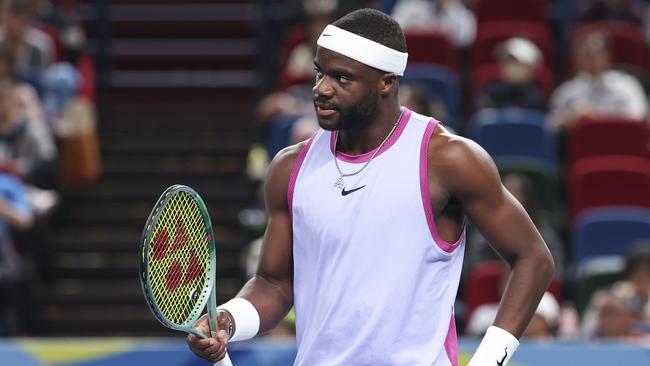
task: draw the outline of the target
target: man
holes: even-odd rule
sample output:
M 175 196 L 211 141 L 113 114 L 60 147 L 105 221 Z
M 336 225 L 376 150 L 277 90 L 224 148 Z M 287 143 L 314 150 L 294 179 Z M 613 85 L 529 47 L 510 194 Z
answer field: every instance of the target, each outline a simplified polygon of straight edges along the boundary
M 542 54 L 538 47 L 528 39 L 518 37 L 514 37 L 503 42 L 498 48 L 496 54 L 499 68 L 500 78 L 488 81 L 481 89 L 476 99 L 476 109 L 491 108 L 501 108 L 514 107 L 532 109 L 543 111 L 547 110 L 546 98 L 540 86 L 535 79 L 535 72 L 542 64 Z
M 590 32 L 580 36 L 576 43 L 575 54 L 577 73 L 574 77 L 559 85 L 551 97 L 550 109 L 552 122 L 558 129 L 568 129 L 572 126 L 583 116 L 617 115 L 647 122 L 648 114 L 647 99 L 642 85 L 633 76 L 611 68 L 611 48 L 610 39 L 604 34 L 597 32 Z
M 465 213 L 480 228 L 486 237 L 512 266 L 512 274 L 498 315 L 474 358 L 472 365 L 506 365 L 552 277 L 553 262 L 549 252 L 524 210 L 500 184 L 498 173 L 488 155 L 473 142 L 451 134 L 431 119 L 399 107 L 397 88 L 406 65 L 406 46 L 401 28 L 392 18 L 376 10 L 364 9 L 350 13 L 325 29 L 318 42 L 314 102 L 321 129 L 307 142 L 289 147 L 278 154 L 269 167 L 265 190 L 269 222 L 265 236 L 257 275 L 246 284 L 237 297 L 222 306 L 217 337 L 204 340 L 189 335 L 188 344 L 196 354 L 212 362 L 223 358 L 227 341 L 243 340 L 272 328 L 294 304 L 295 308 L 298 352 L 295 365 L 456 365 L 456 334 L 452 311 L 461 271 L 464 242 Z M 196 325 L 207 332 L 205 317 Z

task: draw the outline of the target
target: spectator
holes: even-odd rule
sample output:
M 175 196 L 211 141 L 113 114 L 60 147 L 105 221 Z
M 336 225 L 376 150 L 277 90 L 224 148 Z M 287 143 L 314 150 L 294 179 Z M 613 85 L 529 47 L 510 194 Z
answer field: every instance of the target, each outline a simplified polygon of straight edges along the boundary
M 461 48 L 470 46 L 474 40 L 476 33 L 476 22 L 475 17 L 471 10 L 467 9 L 461 0 L 399 0 L 395 6 L 392 13 L 393 18 L 399 23 L 406 32 L 413 30 L 418 31 L 435 29 L 447 33 L 457 46 Z
M 32 212 L 22 183 L 14 176 L 4 173 L 0 173 L 0 335 L 11 335 L 16 333 L 19 327 L 18 320 L 17 300 L 21 281 L 23 277 L 23 261 L 16 251 L 10 232 L 11 229 L 25 230 L 31 226 L 33 221 Z
M 0 34 L 0 43 L 16 56 L 16 71 L 20 79 L 33 83 L 37 90 L 40 90 L 40 79 L 44 71 L 54 60 L 55 55 L 53 41 L 47 34 L 31 25 L 32 17 L 31 9 L 25 0 L 3 0 L 2 5 L 2 28 Z
M 9 82 L 5 82 L 0 85 L 0 166 L 7 170 L 16 172 L 20 176 L 28 183 L 39 186 L 52 186 L 56 171 L 56 147 L 51 133 L 41 121 L 31 121 L 19 97 L 15 85 Z
M 650 341 L 650 337 L 638 328 L 638 315 L 640 311 L 639 304 L 635 299 L 635 287 L 632 283 L 625 281 L 621 281 L 614 284 L 611 288 L 599 291 L 593 296 L 585 316 L 583 329 L 585 329 L 587 335 L 600 339 L 614 338 L 639 343 L 646 343 Z
M 557 232 L 551 225 L 546 218 L 542 210 L 538 208 L 538 203 L 534 193 L 532 182 L 524 175 L 512 173 L 508 174 L 503 177 L 503 184 L 514 197 L 520 202 L 531 218 L 547 245 L 555 261 L 555 276 L 561 279 L 565 277 L 565 260 L 564 247 Z M 476 230 L 472 230 L 469 236 L 464 268 L 472 268 L 475 264 L 487 261 L 501 259 L 494 254 L 486 239 Z
M 496 50 L 500 75 L 499 79 L 490 81 L 484 85 L 478 94 L 476 104 L 477 109 L 490 108 L 518 107 L 545 111 L 547 107 L 546 98 L 535 79 L 535 74 L 542 61 L 541 51 L 533 42 L 523 38 L 511 38 L 502 43 Z
M 43 121 L 44 117 L 43 109 L 35 89 L 29 84 L 15 80 L 15 72 L 14 74 L 15 60 L 14 55 L 5 47 L 0 44 L 0 83 L 13 82 L 19 102 L 24 109 L 28 119 L 38 121 Z
M 645 93 L 641 85 L 634 77 L 611 68 L 610 57 L 610 40 L 604 35 L 597 32 L 591 32 L 581 36 L 576 43 L 575 56 L 577 71 L 577 75 L 559 86 L 554 92 L 551 98 L 551 121 L 558 128 L 569 128 L 582 116 L 590 115 L 594 116 L 612 114 L 643 120 L 647 119 L 648 107 Z
M 642 23 L 642 18 L 637 14 L 642 14 L 642 9 L 638 8 L 629 0 L 594 0 L 582 13 L 579 18 L 579 21 L 583 22 L 594 21 L 618 21 L 625 22 L 640 26 Z

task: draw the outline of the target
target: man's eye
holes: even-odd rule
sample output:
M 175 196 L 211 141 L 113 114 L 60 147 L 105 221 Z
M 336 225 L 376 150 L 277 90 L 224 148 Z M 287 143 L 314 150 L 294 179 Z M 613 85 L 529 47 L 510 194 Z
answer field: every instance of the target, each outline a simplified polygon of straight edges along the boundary
M 337 81 L 341 83 L 345 83 L 350 82 L 350 78 L 346 76 L 342 75 L 338 75 L 337 77 Z

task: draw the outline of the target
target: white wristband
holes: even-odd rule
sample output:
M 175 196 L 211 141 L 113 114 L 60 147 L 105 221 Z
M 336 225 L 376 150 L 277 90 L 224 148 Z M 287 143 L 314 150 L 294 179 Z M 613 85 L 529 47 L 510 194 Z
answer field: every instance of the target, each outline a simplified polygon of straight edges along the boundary
M 474 355 L 468 364 L 468 366 L 506 366 L 519 345 L 518 339 L 508 332 L 496 326 L 490 326 Z
M 235 327 L 234 333 L 229 340 L 230 342 L 247 340 L 253 338 L 258 333 L 260 324 L 260 317 L 255 307 L 247 300 L 243 298 L 234 298 L 218 307 L 218 309 L 225 310 L 231 314 Z

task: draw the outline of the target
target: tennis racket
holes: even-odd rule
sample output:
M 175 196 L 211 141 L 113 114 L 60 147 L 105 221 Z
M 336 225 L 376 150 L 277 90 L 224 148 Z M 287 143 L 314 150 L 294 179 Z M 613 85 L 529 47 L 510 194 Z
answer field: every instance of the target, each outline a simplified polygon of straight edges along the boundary
M 157 319 L 168 328 L 197 335 L 203 338 L 208 337 L 192 325 L 201 317 L 206 304 L 211 334 L 215 336 L 217 327 L 216 322 L 217 317 L 215 288 L 216 276 L 216 261 L 214 233 L 208 211 L 202 199 L 193 189 L 183 185 L 175 185 L 166 189 L 159 198 L 149 216 L 143 231 L 140 252 L 140 281 L 148 306 Z M 233 366 L 227 354 L 224 359 L 214 364 L 216 366 Z

